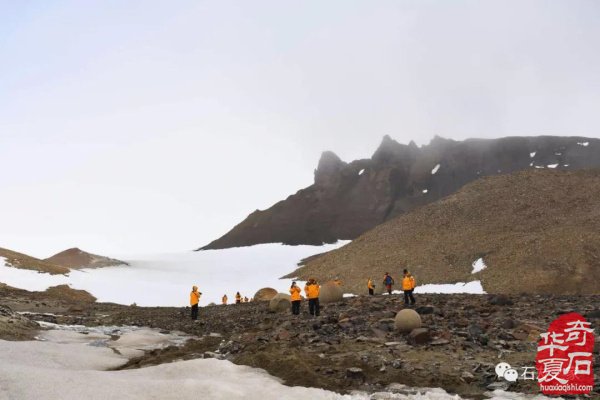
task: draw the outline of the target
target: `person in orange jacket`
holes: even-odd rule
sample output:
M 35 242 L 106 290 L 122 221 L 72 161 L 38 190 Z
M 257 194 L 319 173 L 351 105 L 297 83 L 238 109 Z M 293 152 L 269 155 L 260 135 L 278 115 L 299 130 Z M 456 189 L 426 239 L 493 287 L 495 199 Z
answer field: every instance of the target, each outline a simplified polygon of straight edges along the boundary
M 369 295 L 374 295 L 374 292 L 375 286 L 371 278 L 368 278 L 367 287 L 368 287 L 368 291 Z
M 320 287 L 317 282 L 314 278 L 310 278 L 305 286 L 304 290 L 308 299 L 309 303 L 309 311 L 310 315 L 316 316 L 318 317 L 320 313 L 319 299 Z
M 289 290 L 291 296 L 292 314 L 295 315 L 299 315 L 300 313 L 300 307 L 302 298 L 301 293 L 301 289 L 297 285 L 295 281 L 294 282 L 293 281 Z
M 193 286 L 192 291 L 190 294 L 191 316 L 192 320 L 197 320 L 198 316 L 198 311 L 200 296 L 201 298 L 202 293 L 198 291 L 198 287 L 197 286 Z
M 235 296 L 235 300 L 236 304 L 240 304 L 241 302 L 242 297 L 240 293 L 241 292 L 237 292 Z
M 227 295 L 225 295 L 227 294 L 223 295 L 222 299 L 222 303 L 223 305 L 227 305 L 228 299 Z
M 409 305 L 409 298 L 410 300 L 410 305 L 414 305 L 416 301 L 413 295 L 414 287 L 415 289 L 416 283 L 414 277 L 409 273 L 407 269 L 403 269 L 404 276 L 402 282 L 402 289 L 404 293 L 404 301 L 405 305 Z

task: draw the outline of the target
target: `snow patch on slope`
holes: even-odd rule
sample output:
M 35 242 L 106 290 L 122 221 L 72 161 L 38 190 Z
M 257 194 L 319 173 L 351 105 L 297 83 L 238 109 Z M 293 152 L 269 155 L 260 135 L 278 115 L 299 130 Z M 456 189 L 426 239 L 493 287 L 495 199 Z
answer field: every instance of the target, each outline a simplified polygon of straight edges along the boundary
M 477 273 L 481 271 L 486 268 L 487 268 L 487 266 L 484 261 L 483 258 L 479 258 L 479 259 L 473 262 L 472 267 L 473 268 L 472 273 L 473 274 Z
M 440 164 L 438 164 L 432 169 L 431 174 L 433 175 L 437 173 L 440 167 Z
M 448 294 L 457 293 L 480 294 L 486 294 L 479 280 L 465 283 L 464 282 L 460 282 L 453 284 L 429 284 L 418 286 L 413 291 L 418 294 L 431 293 L 439 293 Z

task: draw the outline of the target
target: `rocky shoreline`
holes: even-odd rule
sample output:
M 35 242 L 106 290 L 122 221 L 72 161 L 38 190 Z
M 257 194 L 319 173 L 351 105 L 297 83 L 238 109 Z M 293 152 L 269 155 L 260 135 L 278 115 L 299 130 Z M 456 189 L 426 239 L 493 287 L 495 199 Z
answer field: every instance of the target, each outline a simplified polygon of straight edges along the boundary
M 194 337 L 183 346 L 150 351 L 143 356 L 132 360 L 119 369 L 136 368 L 180 360 L 199 358 L 218 358 L 262 369 L 283 380 L 287 385 L 317 387 L 343 393 L 359 390 L 371 393 L 386 390 L 403 390 L 399 384 L 414 387 L 439 387 L 467 398 L 485 398 L 484 393 L 499 389 L 531 394 L 539 393 L 536 382 L 520 380 L 513 384 L 498 380 L 493 367 L 502 361 L 518 367 L 534 366 L 538 337 L 559 314 L 576 311 L 586 316 L 597 331 L 600 318 L 600 296 L 563 296 L 529 295 L 500 296 L 484 295 L 420 295 L 415 309 L 420 315 L 425 329 L 417 334 L 407 335 L 394 331 L 394 316 L 404 307 L 400 296 L 358 296 L 324 306 L 320 318 L 308 317 L 305 303 L 300 317 L 286 313 L 269 313 L 267 302 L 254 302 L 237 305 L 201 307 L 199 322 L 190 321 L 186 308 L 125 306 L 107 303 L 75 302 L 67 299 L 47 298 L 24 291 L 0 286 L 0 305 L 9 310 L 27 312 L 16 317 L 65 324 L 79 324 L 89 326 L 144 326 L 169 331 L 182 331 Z M 600 396 L 600 356 L 598 342 L 595 351 L 596 396 Z M 11 340 L 27 339 L 33 336 L 21 333 Z M 24 325 L 33 330 L 38 329 L 34 324 Z

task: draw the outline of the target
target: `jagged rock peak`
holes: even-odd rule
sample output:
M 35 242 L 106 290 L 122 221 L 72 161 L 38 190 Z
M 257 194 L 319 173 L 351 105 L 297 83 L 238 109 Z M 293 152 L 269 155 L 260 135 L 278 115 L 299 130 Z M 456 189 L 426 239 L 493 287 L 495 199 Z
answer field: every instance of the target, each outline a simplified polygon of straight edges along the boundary
M 330 185 L 334 183 L 340 175 L 340 171 L 346 166 L 346 163 L 341 160 L 336 154 L 330 151 L 323 152 L 319 161 L 317 169 L 315 171 L 315 184 L 320 185 Z
M 381 143 L 373 155 L 372 160 L 379 164 L 384 164 L 394 160 L 403 159 L 411 160 L 420 149 L 412 142 L 408 145 L 402 144 L 393 139 L 389 135 L 385 135 L 383 138 Z

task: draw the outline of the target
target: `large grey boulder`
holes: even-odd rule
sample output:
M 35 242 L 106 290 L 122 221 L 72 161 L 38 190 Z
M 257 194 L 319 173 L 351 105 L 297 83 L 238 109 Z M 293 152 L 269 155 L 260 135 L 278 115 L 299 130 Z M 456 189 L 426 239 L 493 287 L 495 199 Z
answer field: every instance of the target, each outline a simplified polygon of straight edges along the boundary
M 422 322 L 419 314 L 415 311 L 411 309 L 404 309 L 396 314 L 394 326 L 396 330 L 403 333 L 408 333 L 415 329 L 421 328 Z
M 291 310 L 291 296 L 287 294 L 282 293 L 278 293 L 270 300 L 269 305 L 269 310 L 272 312 L 283 312 Z

